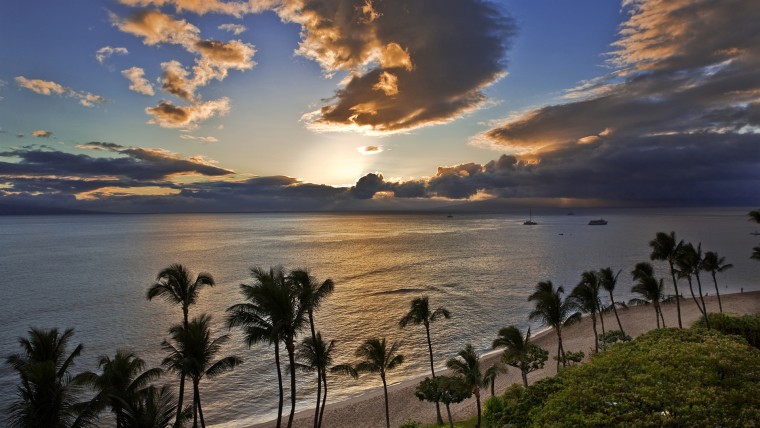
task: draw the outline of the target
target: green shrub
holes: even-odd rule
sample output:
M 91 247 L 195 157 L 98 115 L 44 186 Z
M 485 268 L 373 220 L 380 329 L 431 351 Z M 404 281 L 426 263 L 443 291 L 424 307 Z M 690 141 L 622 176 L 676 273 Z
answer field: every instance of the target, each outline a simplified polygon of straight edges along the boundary
M 587 364 L 564 371 L 556 377 L 561 383 L 557 391 L 544 398 L 537 397 L 528 422 L 531 426 L 544 427 L 709 426 L 756 427 L 760 418 L 760 351 L 747 345 L 743 339 L 705 330 L 658 329 L 648 333 L 631 342 L 617 345 L 591 359 Z
M 605 350 L 609 348 L 613 344 L 629 342 L 633 339 L 627 334 L 620 330 L 610 330 L 603 334 L 599 338 L 599 346 L 601 350 Z
M 720 313 L 708 313 L 711 328 L 726 334 L 738 335 L 744 337 L 748 343 L 756 348 L 760 348 L 760 314 L 740 316 L 736 316 Z M 701 318 L 693 324 L 692 328 L 704 328 L 704 319 Z
M 422 426 L 420 423 L 414 420 L 408 420 L 399 426 L 399 428 L 421 428 Z

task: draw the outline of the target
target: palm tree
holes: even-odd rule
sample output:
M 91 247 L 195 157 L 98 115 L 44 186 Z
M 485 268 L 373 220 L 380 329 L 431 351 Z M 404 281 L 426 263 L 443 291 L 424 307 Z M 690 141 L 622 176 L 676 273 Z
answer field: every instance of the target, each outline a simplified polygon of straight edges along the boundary
M 229 335 L 223 335 L 213 339 L 211 335 L 210 324 L 211 318 L 207 313 L 192 319 L 186 327 L 182 325 L 175 325 L 169 331 L 174 343 L 164 340 L 161 347 L 169 354 L 162 362 L 169 370 L 179 373 L 184 372 L 193 382 L 193 427 L 197 427 L 200 420 L 200 427 L 205 428 L 205 423 L 202 410 L 199 383 L 205 377 L 212 378 L 232 369 L 243 361 L 236 356 L 229 356 L 213 361 L 223 346 L 229 339 Z
M 311 332 L 312 343 L 316 343 L 317 339 L 314 321 L 314 311 L 318 309 L 321 303 L 334 289 L 334 284 L 332 280 L 328 279 L 321 283 L 306 270 L 302 269 L 292 271 L 289 275 L 289 279 L 297 289 L 299 304 L 306 309 Z M 323 370 L 322 366 L 317 366 L 317 395 L 314 422 L 314 428 L 318 426 L 320 415 L 320 397 L 322 388 Z
M 491 396 L 492 398 L 495 394 L 495 385 L 496 379 L 499 374 L 503 374 L 507 373 L 507 368 L 497 361 L 490 366 L 486 370 L 483 374 L 483 388 L 490 388 Z
M 516 326 L 509 326 L 499 330 L 497 339 L 493 340 L 492 347 L 494 349 L 504 346 L 505 350 L 502 359 L 506 364 L 520 369 L 524 387 L 528 388 L 528 382 L 527 375 L 531 372 L 543 368 L 544 364 L 548 357 L 548 352 L 530 342 L 530 327 L 527 331 L 524 337 Z
M 575 299 L 579 307 L 583 312 L 591 314 L 592 323 L 592 327 L 595 339 L 595 350 L 598 354 L 598 345 L 597 320 L 596 316 L 600 306 L 599 301 L 599 285 L 596 273 L 591 271 L 583 272 L 581 281 L 571 292 L 570 296 Z
M 199 273 L 194 279 L 192 273 L 182 264 L 174 263 L 160 271 L 156 278 L 156 282 L 148 289 L 146 296 L 149 301 L 157 297 L 161 297 L 166 301 L 170 303 L 180 305 L 183 313 L 183 325 L 187 329 L 189 306 L 196 303 L 200 290 L 207 286 L 212 287 L 215 285 L 214 279 L 209 273 L 203 272 Z M 180 380 L 176 420 L 175 424 L 179 425 L 183 404 L 185 380 L 184 374 L 180 374 Z
M 483 383 L 483 376 L 480 370 L 479 363 L 479 357 L 471 344 L 467 344 L 464 349 L 460 350 L 457 354 L 459 358 L 452 358 L 447 361 L 447 367 L 464 378 L 465 383 L 472 391 L 476 398 L 477 414 L 477 421 L 476 428 L 481 427 L 481 415 L 480 388 Z
M 91 426 L 96 414 L 88 403 L 75 402 L 85 382 L 82 374 L 73 376 L 70 371 L 76 358 L 81 354 L 83 347 L 80 343 L 71 353 L 67 353 L 67 346 L 73 335 L 73 329 L 67 329 L 60 335 L 57 329 L 43 330 L 33 328 L 28 331 L 28 338 L 19 337 L 18 342 L 23 352 L 7 356 L 6 364 L 18 373 L 21 382 L 17 389 L 17 400 L 11 403 L 7 410 L 7 427 L 31 428 L 44 427 L 54 428 Z
M 159 368 L 145 369 L 145 362 L 133 353 L 125 350 L 117 350 L 113 359 L 108 356 L 101 356 L 97 365 L 102 371 L 100 375 L 90 372 L 85 373 L 87 383 L 91 385 L 98 393 L 92 401 L 97 408 L 110 407 L 116 419 L 116 428 L 122 428 L 126 426 L 126 417 L 124 408 L 136 403 L 144 389 L 150 386 L 151 382 L 159 378 L 163 371 Z
M 657 328 L 660 328 L 660 320 L 662 317 L 662 327 L 665 327 L 665 323 L 660 306 L 660 302 L 663 297 L 663 282 L 661 278 L 659 281 L 655 278 L 653 268 L 651 264 L 646 262 L 639 262 L 631 273 L 633 278 L 637 282 L 631 289 L 632 292 L 641 295 L 643 299 L 632 299 L 632 303 L 647 303 L 652 302 L 656 313 Z
M 123 412 L 123 423 L 125 428 L 168 428 L 173 426 L 177 405 L 177 401 L 168 385 L 158 387 L 151 385 L 141 390 L 137 397 L 137 400 L 130 403 L 124 403 Z M 180 426 L 186 420 L 191 417 L 191 411 L 189 407 L 181 411 Z
M 283 267 L 274 267 L 266 271 L 258 267 L 250 269 L 251 276 L 256 280 L 252 285 L 240 284 L 240 290 L 247 302 L 234 305 L 228 308 L 227 324 L 228 328 L 239 327 L 243 329 L 246 342 L 249 348 L 256 343 L 266 342 L 274 347 L 274 354 L 279 390 L 277 428 L 281 426 L 284 397 L 284 392 L 280 359 L 280 344 L 283 340 L 283 331 L 287 328 L 292 310 L 294 299 L 285 279 Z
M 451 315 L 449 310 L 443 307 L 439 307 L 432 312 L 430 310 L 428 296 L 422 296 L 412 300 L 409 311 L 399 322 L 401 329 L 410 324 L 418 325 L 422 324 L 425 328 L 429 354 L 431 373 L 433 379 L 435 379 L 434 362 L 430 332 L 430 323 L 435 321 L 441 317 L 449 319 Z M 440 410 L 440 404 L 436 402 L 436 408 L 437 422 L 439 425 L 443 423 Z
M 355 365 L 355 371 L 358 373 L 366 372 L 373 373 L 379 373 L 383 384 L 386 421 L 387 428 L 390 428 L 389 409 L 387 387 L 387 372 L 401 365 L 404 361 L 404 356 L 397 353 L 400 343 L 395 341 L 390 347 L 387 348 L 386 339 L 371 338 L 366 340 L 356 350 L 355 355 L 362 360 Z
M 649 259 L 656 260 L 667 261 L 669 266 L 673 283 L 676 299 L 678 324 L 679 328 L 683 328 L 682 321 L 680 303 L 680 294 L 678 290 L 676 275 L 676 264 L 683 246 L 683 240 L 676 242 L 675 232 L 672 231 L 669 235 L 663 232 L 658 232 L 655 239 L 648 243 L 653 248 Z
M 710 328 L 709 320 L 702 290 L 699 273 L 702 269 L 702 265 L 703 255 L 701 249 L 701 242 L 696 248 L 690 243 L 683 245 L 681 253 L 677 262 L 679 269 L 679 274 L 687 278 L 689 282 L 691 293 L 694 300 L 703 316 L 707 328 Z M 694 294 L 691 279 L 692 277 L 696 278 L 698 286 L 699 302 Z
M 611 306 L 614 312 L 620 331 L 625 335 L 624 330 L 616 309 L 616 304 L 613 293 L 615 289 L 618 277 L 622 270 L 620 270 L 614 274 L 611 268 L 607 267 L 600 270 L 599 273 L 599 286 L 608 292 L 611 300 Z
M 756 222 L 756 223 L 760 223 L 760 210 L 753 210 L 748 213 L 750 220 Z M 760 260 L 760 246 L 756 246 L 754 247 L 753 248 L 753 252 L 750 258 L 756 260 Z
M 320 332 L 316 331 L 316 341 L 309 337 L 304 338 L 298 347 L 296 355 L 297 361 L 296 365 L 298 369 L 307 372 L 312 372 L 316 371 L 321 380 L 318 385 L 319 388 L 324 388 L 324 393 L 321 397 L 321 403 L 317 402 L 317 411 L 315 423 L 317 427 L 321 426 L 325 406 L 327 397 L 327 381 L 326 374 L 328 369 L 334 373 L 346 373 L 356 377 L 357 375 L 351 366 L 345 365 L 332 366 L 333 359 L 332 355 L 335 345 L 335 339 L 325 343 Z M 317 394 L 318 400 L 321 394 Z
M 556 334 L 558 339 L 557 362 L 557 370 L 559 370 L 560 361 L 562 361 L 563 367 L 567 365 L 564 360 L 565 354 L 562 341 L 562 327 L 572 324 L 579 321 L 581 317 L 577 303 L 574 298 L 569 298 L 563 299 L 564 288 L 560 286 L 555 289 L 551 281 L 543 281 L 538 283 L 533 294 L 531 294 L 527 300 L 535 302 L 535 308 L 529 315 L 530 320 L 540 320 L 543 324 L 554 328 Z
M 701 269 L 705 271 L 710 272 L 713 280 L 719 304 L 719 309 L 722 314 L 722 304 L 716 277 L 716 273 L 723 272 L 733 267 L 733 265 L 729 263 L 725 263 L 725 257 L 719 256 L 717 252 L 708 251 L 710 252 L 706 252 L 702 260 L 702 264 Z

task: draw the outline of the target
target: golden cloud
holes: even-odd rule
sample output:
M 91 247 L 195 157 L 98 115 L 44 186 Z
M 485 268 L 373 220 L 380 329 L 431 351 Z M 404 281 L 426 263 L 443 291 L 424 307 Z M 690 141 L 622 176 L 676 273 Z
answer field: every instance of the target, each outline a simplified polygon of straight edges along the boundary
M 248 30 L 247 29 L 244 25 L 243 25 L 227 23 L 228 24 L 222 24 L 217 27 L 218 29 L 226 31 L 231 32 L 235 35 L 239 35 Z
M 146 113 L 154 117 L 147 123 L 156 124 L 162 127 L 169 128 L 179 128 L 192 129 L 196 127 L 198 122 L 204 121 L 213 117 L 226 115 L 230 109 L 229 99 L 225 97 L 219 99 L 210 101 L 197 103 L 187 106 L 177 106 L 167 101 L 162 101 L 155 107 L 146 108 Z
M 121 71 L 122 75 L 130 81 L 129 89 L 141 94 L 151 96 L 155 94 L 153 87 L 149 81 L 144 76 L 144 69 L 137 67 L 133 67 Z
M 399 92 L 398 87 L 398 80 L 397 76 L 388 72 L 381 72 L 379 80 L 372 88 L 375 90 L 384 92 L 387 96 L 391 96 L 396 94 Z
M 47 138 L 51 137 L 53 133 L 51 131 L 41 130 L 35 130 L 30 134 L 34 137 L 43 138 Z
M 36 79 L 28 79 L 23 76 L 18 76 L 14 79 L 20 87 L 27 89 L 39 94 L 47 96 L 54 95 L 63 95 L 72 98 L 77 99 L 82 106 L 92 107 L 96 103 L 100 104 L 109 102 L 109 100 L 101 96 L 92 94 L 88 92 L 75 90 L 61 85 L 55 82 Z

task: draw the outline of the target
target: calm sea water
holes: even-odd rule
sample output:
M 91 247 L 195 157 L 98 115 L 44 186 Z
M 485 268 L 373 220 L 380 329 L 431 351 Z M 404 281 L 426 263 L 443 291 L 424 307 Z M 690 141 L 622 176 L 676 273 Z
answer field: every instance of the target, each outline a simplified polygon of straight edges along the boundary
M 432 305 L 448 307 L 454 317 L 432 325 L 434 348 L 439 365 L 468 343 L 485 352 L 499 328 L 512 324 L 527 326 L 528 297 L 537 281 L 549 279 L 568 289 L 576 284 L 582 271 L 607 267 L 623 270 L 616 295 L 627 301 L 631 282 L 628 273 L 637 262 L 648 260 L 648 242 L 659 231 L 676 231 L 679 238 L 702 243 L 704 250 L 717 251 L 736 267 L 719 276 L 722 292 L 758 289 L 759 262 L 749 260 L 750 249 L 760 242 L 746 216 L 748 209 L 685 210 L 606 212 L 607 226 L 587 226 L 590 215 L 543 215 L 533 212 L 539 226 L 522 226 L 523 218 L 509 215 L 367 214 L 144 215 L 0 217 L 0 258 L 2 297 L 0 301 L 0 356 L 18 352 L 17 340 L 32 326 L 43 328 L 75 328 L 74 343 L 84 343 L 85 349 L 77 364 L 78 370 L 94 369 L 98 355 L 112 355 L 117 348 L 131 349 L 153 366 L 159 364 L 163 356 L 160 345 L 171 325 L 181 320 L 181 310 L 162 301 L 146 301 L 145 292 L 161 269 L 174 262 L 214 274 L 218 286 L 202 293 L 199 304 L 191 308 L 191 316 L 206 312 L 214 316 L 216 334 L 228 333 L 223 326 L 224 308 L 241 301 L 238 284 L 249 281 L 248 270 L 250 266 L 306 267 L 320 279 L 333 278 L 337 288 L 317 314 L 318 327 L 326 338 L 338 340 L 336 363 L 353 362 L 353 350 L 366 338 L 377 336 L 400 341 L 408 362 L 389 376 L 392 384 L 424 372 L 427 366 L 423 327 L 400 330 L 398 324 L 413 297 L 428 294 Z M 201 383 L 206 421 L 214 426 L 234 426 L 268 420 L 276 416 L 277 392 L 272 349 L 262 345 L 247 349 L 236 330 L 225 354 L 236 354 L 246 361 L 231 373 Z M 328 399 L 332 402 L 356 395 L 381 383 L 368 374 L 357 381 L 333 376 Z M 0 370 L 0 406 L 5 407 L 12 398 L 17 378 L 5 365 Z M 299 384 L 299 410 L 312 407 L 315 386 L 305 378 Z M 659 274 L 666 275 L 665 266 L 656 263 Z

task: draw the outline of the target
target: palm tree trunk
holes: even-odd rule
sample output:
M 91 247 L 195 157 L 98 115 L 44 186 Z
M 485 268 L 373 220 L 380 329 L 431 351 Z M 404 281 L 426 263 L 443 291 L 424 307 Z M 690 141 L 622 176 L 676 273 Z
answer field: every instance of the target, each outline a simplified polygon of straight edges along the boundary
M 721 314 L 722 312 L 722 304 L 719 292 L 719 290 L 716 278 L 715 271 L 712 271 L 711 274 L 713 279 L 717 297 L 718 298 L 719 306 L 719 310 Z
M 322 387 L 321 385 L 322 381 L 322 368 L 317 366 L 317 377 L 318 383 L 316 403 L 315 409 L 314 424 L 314 428 L 318 427 L 320 415 L 321 393 Z M 316 335 L 313 317 L 313 309 L 309 306 L 308 311 L 309 322 L 311 331 L 312 341 L 313 344 L 316 345 Z
M 495 394 L 495 378 L 491 381 L 490 385 L 490 389 L 491 395 L 492 398 Z
M 475 393 L 477 410 L 477 423 L 476 428 L 480 428 L 481 426 L 481 409 L 480 392 L 478 387 L 476 387 L 474 393 Z
M 565 354 L 563 346 L 561 334 L 561 330 L 557 327 L 556 332 L 558 338 L 557 363 L 557 372 L 559 372 L 559 369 L 560 359 L 562 362 L 563 367 L 566 367 Z
M 610 292 L 611 303 L 613 308 L 613 312 L 614 312 L 620 331 L 624 334 L 625 334 L 619 317 L 618 314 L 615 303 L 613 294 L 614 293 Z M 680 311 L 679 314 L 680 316 Z
M 198 428 L 198 418 L 197 397 L 195 393 L 195 391 L 193 394 L 193 428 Z
M 665 328 L 666 328 L 664 317 L 662 309 L 661 304 L 658 300 L 657 303 L 657 308 L 659 312 L 660 317 L 662 321 L 662 327 Z
M 602 334 L 604 335 L 606 331 L 604 322 L 602 309 L 600 303 L 599 307 L 598 312 L 601 324 L 602 330 Z
M 695 303 L 700 311 L 700 313 L 704 316 L 705 311 L 697 299 L 693 289 L 693 285 L 692 283 L 691 276 L 687 277 L 689 285 L 690 291 L 690 292 Z
M 680 299 L 680 295 L 678 290 L 676 277 L 674 268 L 672 260 L 669 260 L 670 269 L 676 296 L 677 313 L 678 323 L 679 328 L 683 329 L 681 316 Z
M 183 371 L 180 375 L 179 393 L 178 400 L 177 414 L 175 421 L 175 427 L 180 427 L 180 420 L 182 412 L 183 404 L 184 393 L 185 381 L 185 374 Z
M 295 353 L 295 346 L 291 337 L 286 345 L 290 366 L 290 378 L 291 400 L 291 407 L 288 422 L 288 428 L 291 428 L 294 416 L 296 403 L 296 376 Z
M 430 335 L 429 326 L 426 322 L 425 327 L 426 331 L 427 341 L 429 352 L 431 373 L 433 379 L 435 379 L 434 362 L 433 358 L 432 345 Z M 440 409 L 440 405 L 438 401 L 435 402 L 436 410 L 436 420 L 438 425 L 442 425 L 443 421 L 442 420 Z
M 278 380 L 279 394 L 278 407 L 277 428 L 281 427 L 283 405 L 284 401 L 284 393 L 281 368 L 280 361 L 279 346 L 279 342 L 275 341 L 274 346 L 275 344 L 275 361 L 277 373 Z
M 594 335 L 595 341 L 595 353 L 599 353 L 598 344 L 598 340 L 597 325 L 595 311 L 592 311 L 591 315 L 592 321 L 592 327 Z
M 322 420 L 324 413 L 326 403 L 327 393 L 327 387 L 326 370 L 323 370 L 322 377 L 322 382 L 324 390 L 324 395 L 323 393 L 321 407 L 319 415 L 318 428 L 322 426 Z
M 386 416 L 386 428 L 390 428 L 389 413 L 388 395 L 387 390 L 387 386 L 386 382 L 385 375 L 384 373 L 381 373 L 381 378 L 383 383 L 384 393 L 385 412 Z
M 446 409 L 447 411 L 450 428 L 454 428 L 454 426 L 449 404 L 445 404 Z
M 659 309 L 656 301 L 654 301 L 653 304 L 655 311 L 656 321 L 658 330 L 660 328 L 660 324 Z
M 709 331 L 710 327 L 709 320 L 706 307 L 702 290 L 701 282 L 699 274 L 698 273 L 695 275 L 697 280 L 698 286 L 698 290 L 700 298 L 700 300 L 702 304 L 703 312 L 702 312 L 704 317 L 706 326 Z
M 203 415 L 201 401 L 198 382 L 195 382 L 194 385 L 195 392 L 197 399 L 197 404 L 199 419 L 201 424 L 201 428 L 205 428 L 205 421 Z
M 521 369 L 521 374 L 523 382 L 525 388 L 528 388 L 528 380 L 527 375 L 528 373 L 526 369 Z

